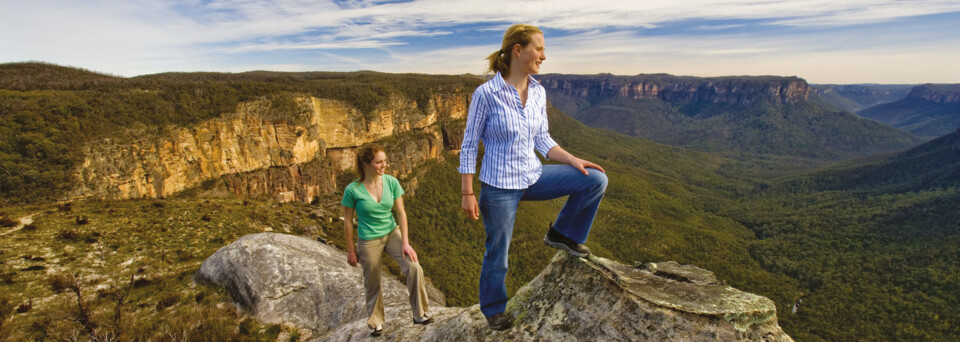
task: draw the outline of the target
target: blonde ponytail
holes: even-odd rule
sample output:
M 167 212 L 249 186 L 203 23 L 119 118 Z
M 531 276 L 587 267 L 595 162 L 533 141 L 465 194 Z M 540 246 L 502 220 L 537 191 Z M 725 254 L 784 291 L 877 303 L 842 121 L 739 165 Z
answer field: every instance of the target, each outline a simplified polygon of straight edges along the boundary
M 504 77 L 508 77 L 510 71 L 509 67 L 511 62 L 513 47 L 518 44 L 524 48 L 531 40 L 531 35 L 538 33 L 542 34 L 542 31 L 536 26 L 524 24 L 516 24 L 508 28 L 504 35 L 501 47 L 501 49 L 490 54 L 486 59 L 489 63 L 488 72 L 494 73 L 499 72 Z

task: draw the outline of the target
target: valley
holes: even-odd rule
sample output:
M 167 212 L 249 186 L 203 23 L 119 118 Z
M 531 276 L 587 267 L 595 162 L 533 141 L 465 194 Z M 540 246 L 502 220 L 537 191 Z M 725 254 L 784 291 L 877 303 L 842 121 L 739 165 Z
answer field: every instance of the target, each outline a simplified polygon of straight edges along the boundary
M 32 214 L 32 223 L 0 237 L 0 322 L 0 338 L 57 338 L 68 332 L 83 336 L 85 327 L 76 321 L 77 296 L 54 285 L 72 273 L 78 280 L 97 332 L 133 338 L 170 338 L 177 330 L 215 339 L 272 340 L 297 333 L 293 328 L 254 322 L 235 311 L 225 291 L 193 284 L 192 277 L 204 258 L 242 235 L 270 230 L 319 239 L 344 249 L 338 191 L 353 178 L 348 166 L 352 148 L 369 141 L 387 146 L 390 168 L 407 190 L 412 242 L 432 283 L 446 295 L 448 307 L 475 304 L 484 233 L 481 222 L 468 220 L 459 212 L 457 160 L 467 100 L 482 77 L 363 73 L 201 73 L 149 75 L 126 79 L 49 65 L 0 65 L 0 191 L 0 216 L 10 221 Z M 596 255 L 626 263 L 672 260 L 710 270 L 731 286 L 773 299 L 780 324 L 795 340 L 952 340 L 960 337 L 956 283 L 960 282 L 959 230 L 960 148 L 957 131 L 928 141 L 897 129 L 820 103 L 801 78 L 678 78 L 664 74 L 650 77 L 648 91 L 618 98 L 629 82 L 604 76 L 586 77 L 586 82 L 608 82 L 600 88 L 571 81 L 576 75 L 543 75 L 553 106 L 548 110 L 551 136 L 575 155 L 601 164 L 608 172 L 610 184 L 588 244 Z M 545 268 L 554 252 L 539 240 L 563 202 L 522 202 L 514 234 L 507 285 L 511 294 Z

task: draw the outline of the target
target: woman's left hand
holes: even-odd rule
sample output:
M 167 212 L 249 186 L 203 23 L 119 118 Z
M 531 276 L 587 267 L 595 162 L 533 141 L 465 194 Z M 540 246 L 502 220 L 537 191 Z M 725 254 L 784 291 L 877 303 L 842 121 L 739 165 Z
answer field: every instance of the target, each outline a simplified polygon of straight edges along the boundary
M 418 261 L 417 255 L 414 249 L 409 244 L 405 243 L 404 245 L 403 243 L 402 249 L 404 257 L 405 257 L 409 256 L 411 261 L 415 262 L 419 262 Z
M 605 173 L 604 169 L 598 165 L 592 162 L 578 158 L 574 158 L 570 161 L 570 165 L 577 169 L 585 175 L 588 175 L 586 168 L 593 168 Z

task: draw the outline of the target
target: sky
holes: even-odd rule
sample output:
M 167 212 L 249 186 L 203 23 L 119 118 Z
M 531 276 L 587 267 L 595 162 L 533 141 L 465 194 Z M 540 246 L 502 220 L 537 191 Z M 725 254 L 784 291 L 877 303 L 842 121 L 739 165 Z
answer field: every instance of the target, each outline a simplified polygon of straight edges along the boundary
M 554 0 L 409 0 L 263 0 L 42 0 L 0 0 L 0 63 L 40 61 L 128 77 L 153 73 L 202 71 L 239 72 L 255 70 L 288 71 L 345 71 L 368 70 L 399 73 L 457 74 L 486 72 L 485 57 L 499 48 L 504 30 L 515 22 L 537 25 L 545 32 L 547 59 L 541 67 L 541 73 L 584 74 L 609 73 L 620 75 L 659 73 L 694 76 L 765 75 L 798 76 L 816 84 L 878 83 L 883 84 L 960 83 L 960 0 L 945 1 L 863 0 L 686 0 L 682 1 Z

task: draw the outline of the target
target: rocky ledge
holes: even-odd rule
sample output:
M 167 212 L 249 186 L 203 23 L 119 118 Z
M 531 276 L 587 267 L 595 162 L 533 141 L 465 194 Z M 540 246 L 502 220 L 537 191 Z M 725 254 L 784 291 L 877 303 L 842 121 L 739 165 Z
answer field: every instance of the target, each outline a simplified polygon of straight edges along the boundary
M 388 321 L 379 340 L 392 341 L 568 341 L 585 340 L 608 341 L 669 340 L 696 341 L 793 341 L 777 324 L 775 305 L 771 300 L 720 284 L 711 272 L 696 267 L 673 262 L 627 265 L 593 256 L 588 259 L 575 258 L 559 252 L 537 277 L 518 291 L 510 301 L 507 309 L 515 318 L 514 328 L 498 332 L 489 329 L 477 305 L 465 308 L 444 307 L 442 294 L 431 287 L 431 313 L 437 323 L 425 326 L 412 324 L 405 287 L 394 277 L 384 277 L 384 299 Z M 198 282 L 218 284 L 226 288 L 240 308 L 263 323 L 289 323 L 299 328 L 302 336 L 315 341 L 353 341 L 370 338 L 364 315 L 361 270 L 348 266 L 343 251 L 306 238 L 274 233 L 262 233 L 245 236 L 218 251 L 205 261 L 197 275 Z

